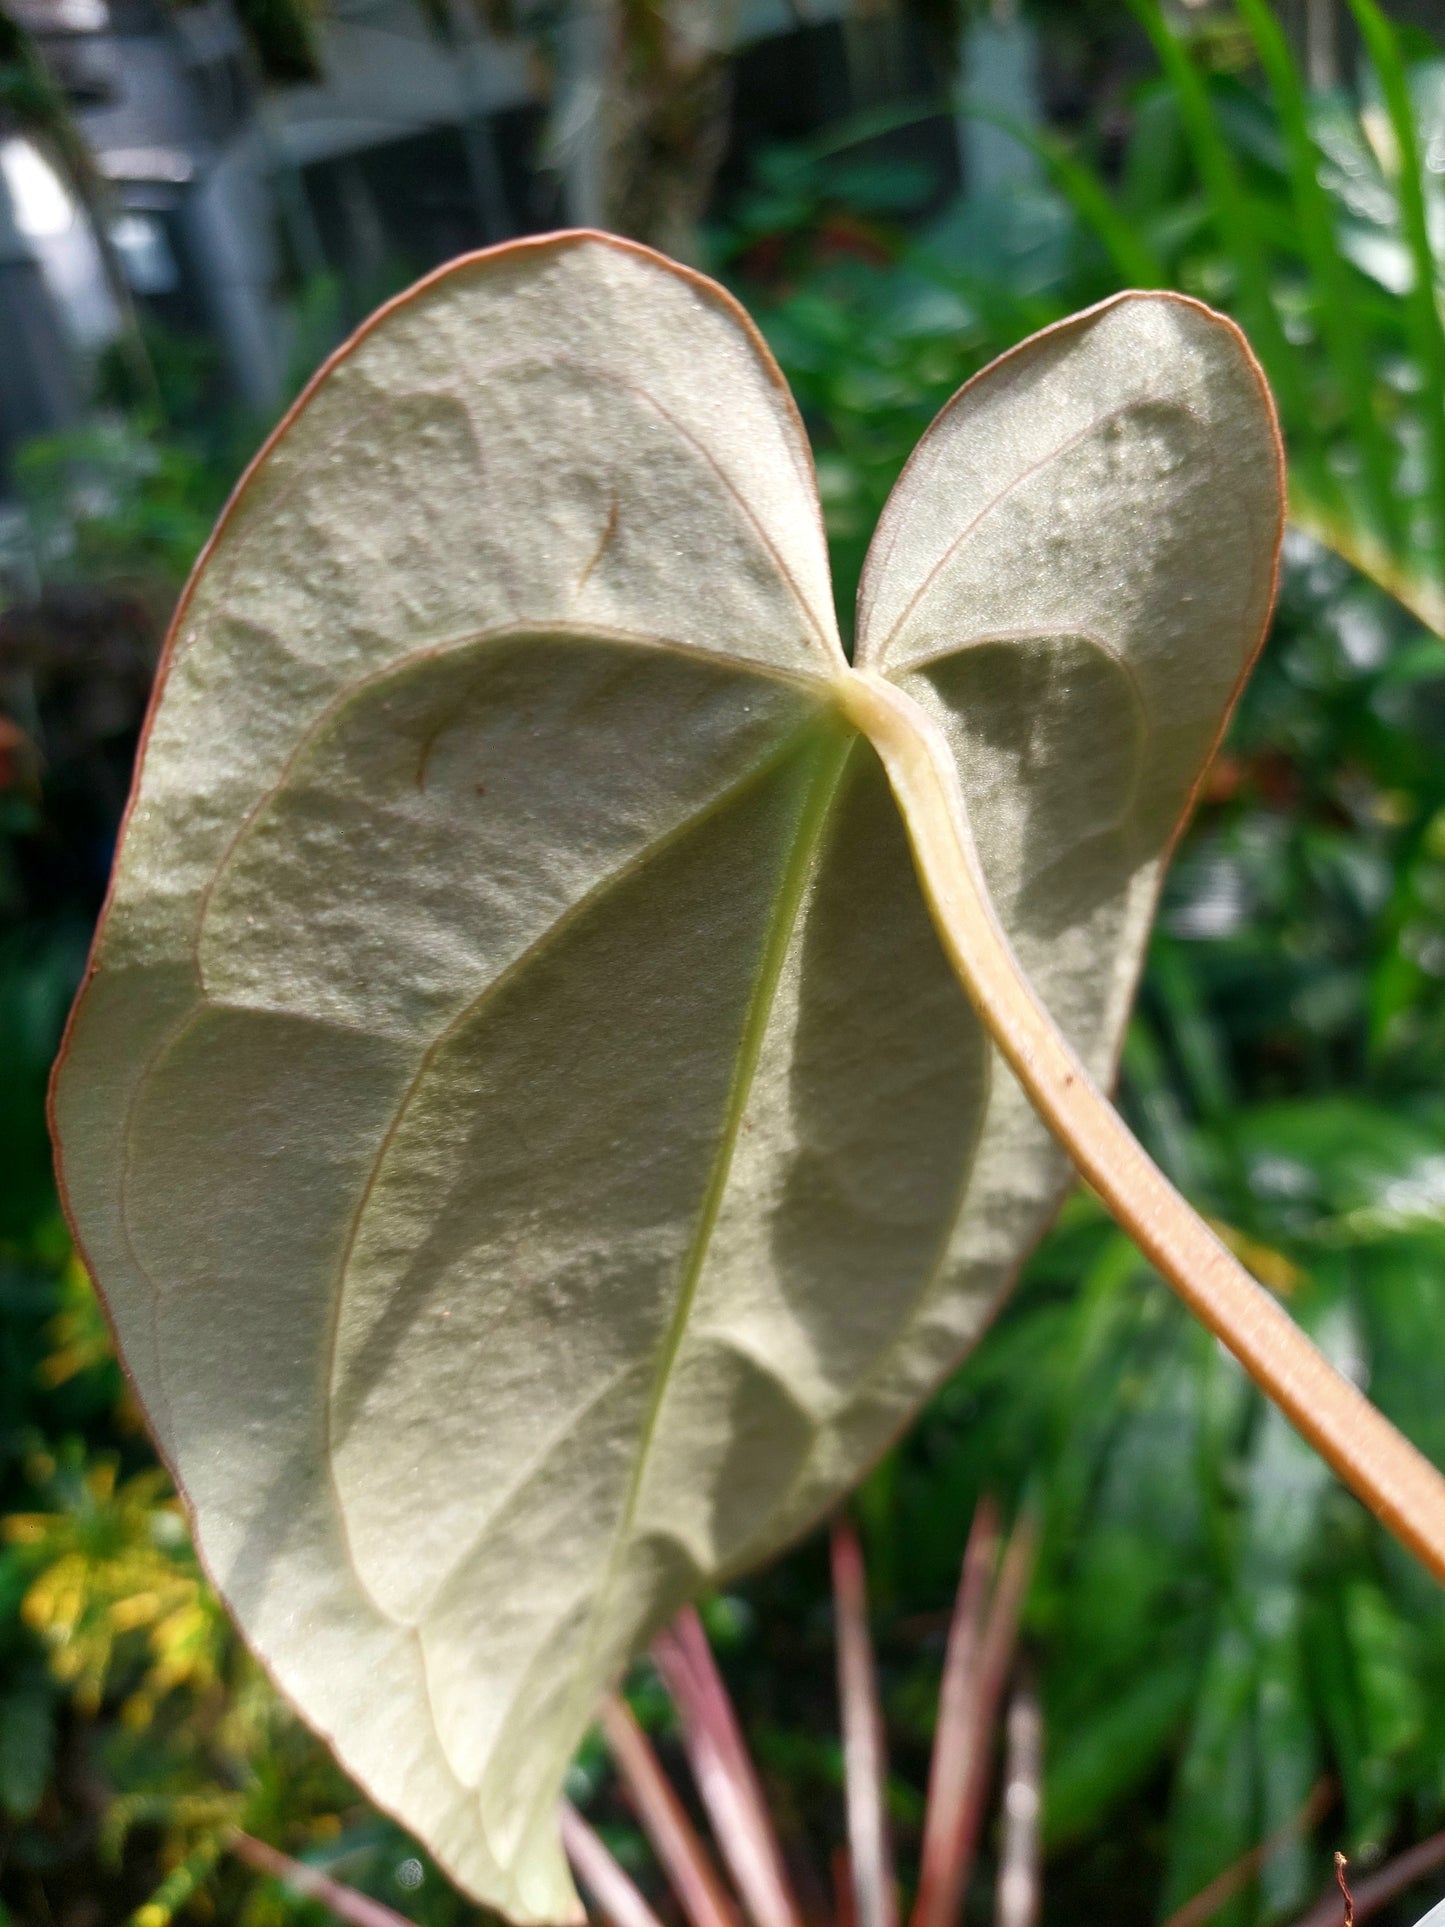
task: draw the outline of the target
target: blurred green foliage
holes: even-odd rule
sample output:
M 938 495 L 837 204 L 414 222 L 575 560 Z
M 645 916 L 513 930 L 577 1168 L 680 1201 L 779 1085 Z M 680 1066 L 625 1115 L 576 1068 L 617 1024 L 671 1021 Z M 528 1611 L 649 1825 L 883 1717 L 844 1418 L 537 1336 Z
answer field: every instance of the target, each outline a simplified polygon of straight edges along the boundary
M 1294 515 L 1274 632 L 1168 885 L 1122 1073 L 1125 1109 L 1156 1157 L 1319 1341 L 1429 1453 L 1445 1459 L 1445 1370 L 1429 1338 L 1445 1318 L 1445 1108 L 1440 1097 L 1445 978 L 1445 649 L 1438 632 L 1443 530 L 1438 249 L 1445 226 L 1445 63 L 1413 62 L 1371 5 L 1355 8 L 1377 66 L 1362 98 L 1306 96 L 1272 12 L 1243 0 L 1232 32 L 1183 41 L 1140 0 L 1162 71 L 1135 99 L 1129 139 L 1107 175 L 1090 148 L 1041 143 L 1048 185 L 957 207 L 921 237 L 890 234 L 899 170 L 879 167 L 866 194 L 820 149 L 777 155 L 717 247 L 750 291 L 813 429 L 843 598 L 899 466 L 938 404 L 1004 345 L 1124 283 L 1177 286 L 1236 314 L 1266 364 L 1287 427 Z M 1045 1519 L 1044 1553 L 1030 1608 L 1052 1738 L 1045 1814 L 1059 1914 L 1163 1915 L 1297 1816 L 1322 1778 L 1340 1789 L 1325 1826 L 1269 1855 L 1260 1880 L 1216 1916 L 1232 1924 L 1288 1916 L 1324 1881 L 1327 1839 L 1367 1858 L 1436 1826 L 1445 1803 L 1445 1617 L 1432 1587 L 1345 1496 L 1095 1208 L 1077 1198 L 1034 1261 L 1010 1309 L 861 1499 L 873 1568 L 903 1619 L 945 1599 L 975 1497 L 990 1486 L 1033 1496 Z M 917 1765 L 931 1715 L 931 1671 L 900 1656 L 896 1692 L 918 1715 Z
M 1155 1156 L 1321 1344 L 1434 1458 L 1445 1463 L 1445 365 L 1445 63 L 1395 33 L 1370 0 L 1350 0 L 1372 62 L 1360 94 L 1308 95 L 1265 0 L 1183 38 L 1150 0 L 1130 0 L 1159 62 L 1118 125 L 1038 143 L 1043 175 L 919 225 L 934 183 L 853 130 L 769 156 L 711 237 L 715 264 L 757 312 L 798 393 L 813 435 L 844 610 L 878 511 L 918 434 L 957 384 L 1027 332 L 1129 283 L 1178 286 L 1236 314 L 1268 368 L 1290 439 L 1293 514 L 1275 630 L 1169 881 L 1122 1072 L 1123 1105 Z M 947 1606 L 971 1512 L 985 1490 L 1039 1509 L 1044 1541 L 1025 1626 L 1048 1717 L 1048 1918 L 1161 1919 L 1328 1789 L 1323 1822 L 1295 1830 L 1215 1918 L 1231 1927 L 1291 1918 L 1323 1884 L 1335 1844 L 1366 1861 L 1438 1828 L 1445 1813 L 1445 1619 L 1436 1590 L 1330 1478 L 1086 1197 L 1074 1197 L 993 1331 L 858 1495 L 885 1664 L 899 1830 L 916 1829 Z M 17 1921 L 165 1923 L 174 1913 L 262 1927 L 323 1917 L 225 1856 L 225 1828 L 242 1825 L 434 1927 L 473 1918 L 409 1841 L 363 1804 L 270 1692 L 206 1590 L 44 1183 L 40 1094 L 103 864 L 58 897 L 36 884 L 63 774 L 11 751 L 0 787 L 0 1057 L 17 1067 L 0 1099 L 0 1904 Z M 234 450 L 133 419 L 31 454 L 24 471 L 50 573 L 174 590 L 234 470 Z M 707 1611 L 783 1826 L 823 1868 L 842 1832 L 827 1583 L 812 1543 Z M 644 1865 L 591 1746 L 575 1776 L 628 1864 Z M 662 1718 L 644 1671 L 638 1704 Z

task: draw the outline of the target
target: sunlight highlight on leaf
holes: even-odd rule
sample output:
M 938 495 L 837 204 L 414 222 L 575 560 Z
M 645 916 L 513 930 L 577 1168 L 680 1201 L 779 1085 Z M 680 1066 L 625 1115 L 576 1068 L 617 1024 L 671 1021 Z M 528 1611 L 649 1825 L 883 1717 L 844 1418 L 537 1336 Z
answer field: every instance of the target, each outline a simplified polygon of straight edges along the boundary
M 476 1895 L 522 1922 L 578 1917 L 555 1814 L 566 1765 L 609 1685 L 686 1599 L 777 1550 L 828 1510 L 978 1336 L 1060 1199 L 1069 1166 L 969 996 L 977 990 L 916 875 L 941 834 L 967 836 L 1015 1000 L 1034 998 L 1087 1085 L 1111 1078 L 1164 866 L 1270 610 L 1280 515 L 1278 448 L 1266 389 L 1236 329 L 1180 296 L 1124 296 L 1036 336 L 963 389 L 919 447 L 880 523 L 861 591 L 857 670 L 840 649 L 808 446 L 776 366 L 738 307 L 714 285 L 625 242 L 574 234 L 520 243 L 451 266 L 390 306 L 333 359 L 250 471 L 195 574 L 173 631 L 104 923 L 55 1082 L 55 1119 L 68 1207 L 154 1430 L 187 1500 L 201 1556 L 257 1653 L 350 1770 Z M 864 698 L 930 746 L 950 828 L 921 830 L 933 804 L 896 799 L 892 723 L 863 739 Z

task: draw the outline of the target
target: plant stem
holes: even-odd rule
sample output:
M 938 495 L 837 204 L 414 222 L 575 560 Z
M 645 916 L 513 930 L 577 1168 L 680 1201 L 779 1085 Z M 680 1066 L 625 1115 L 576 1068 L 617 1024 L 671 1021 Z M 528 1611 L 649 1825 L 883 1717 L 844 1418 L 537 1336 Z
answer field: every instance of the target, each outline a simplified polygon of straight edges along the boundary
M 405 1917 L 386 1906 L 340 1884 L 318 1870 L 311 1868 L 238 1829 L 228 1837 L 229 1851 L 254 1870 L 286 1885 L 295 1893 L 315 1900 L 351 1927 L 413 1927 Z
M 940 1696 L 937 1750 L 946 1747 L 952 1755 L 948 1806 L 943 1811 L 943 1840 L 930 1858 L 927 1832 L 918 1896 L 908 1927 L 954 1927 L 962 1917 L 977 1854 L 998 1735 L 1000 1705 L 1014 1658 L 1020 1619 L 1034 1565 L 1037 1532 L 1027 1514 L 1016 1522 L 1004 1551 L 997 1579 L 983 1612 L 976 1651 L 971 1655 L 965 1695 Z M 944 1730 L 945 1715 L 958 1723 L 955 1731 Z
M 1236 1859 L 1165 1921 L 1164 1927 L 1201 1927 L 1255 1880 L 1271 1855 L 1281 1847 L 1310 1832 L 1334 1802 L 1336 1791 L 1331 1780 L 1323 1779 L 1317 1782 L 1304 1804 L 1280 1829 Z M 1332 1919 L 1326 1927 L 1336 1927 Z
M 803 1927 L 803 1913 L 793 1895 L 784 1859 L 758 1777 L 731 1702 L 695 1608 L 687 1607 L 652 1644 L 652 1658 L 677 1713 L 694 1780 L 710 1818 L 715 1838 L 755 1927 Z
M 1445 1832 L 1439 1832 L 1388 1862 L 1373 1875 L 1353 1886 L 1356 1922 L 1361 1923 L 1415 1883 L 1445 1863 Z M 1317 1905 L 1297 1923 L 1295 1927 L 1336 1927 L 1342 1912 L 1340 1897 L 1332 1882 L 1329 1890 Z
M 691 1927 L 740 1927 L 738 1917 L 710 1857 L 630 1707 L 619 1696 L 611 1695 L 603 1703 L 600 1714 L 603 1736 L 633 1808 L 665 1870 Z
M 598 1915 L 611 1927 L 663 1927 L 633 1882 L 586 1820 L 564 1800 L 559 1807 L 559 1826 L 565 1850 L 581 1885 L 588 1891 Z
M 966 1548 L 943 1664 L 934 1743 L 930 1762 L 918 1888 L 909 1927 L 952 1927 L 961 1910 L 969 1844 L 962 1841 L 959 1817 L 971 1807 L 971 1782 L 979 1776 L 976 1754 L 985 1747 L 991 1751 L 995 1736 L 990 1722 L 977 1719 L 979 1658 L 994 1580 L 999 1538 L 997 1512 L 991 1500 L 985 1496 L 975 1514 Z
M 995 1927 L 1036 1927 L 1041 1912 L 1040 1821 L 1042 1802 L 1043 1723 L 1038 1698 L 1031 1681 L 1026 1677 L 1014 1691 L 1007 1718 L 1002 1850 L 999 1858 L 994 1915 Z
M 1445 1583 L 1445 1478 L 1358 1390 L 1332 1367 L 1274 1299 L 1257 1284 L 1156 1167 L 1073 1053 L 1032 990 L 995 915 L 973 842 L 950 749 L 931 717 L 900 689 L 867 671 L 852 670 L 839 680 L 839 696 L 847 714 L 874 744 L 902 810 L 921 884 L 947 957 L 986 1028 L 1059 1143 L 1142 1252 L 1365 1505 Z
M 868 1622 L 865 1572 L 861 1549 L 851 1524 L 841 1515 L 834 1522 L 831 1539 L 831 1562 L 835 1605 L 839 1698 L 842 1717 L 846 1811 L 854 1916 L 858 1927 L 899 1927 L 898 1897 L 887 1808 L 887 1766 L 885 1737 L 875 1658 Z

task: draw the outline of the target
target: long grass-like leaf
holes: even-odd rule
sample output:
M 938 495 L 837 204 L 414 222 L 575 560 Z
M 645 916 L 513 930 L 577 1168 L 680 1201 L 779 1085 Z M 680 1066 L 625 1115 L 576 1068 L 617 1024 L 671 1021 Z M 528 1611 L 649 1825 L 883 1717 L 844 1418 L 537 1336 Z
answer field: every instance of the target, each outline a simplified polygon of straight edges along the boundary
M 851 116 L 825 131 L 802 150 L 813 160 L 825 159 L 883 134 L 917 126 L 944 111 L 994 124 L 1038 157 L 1082 220 L 1095 234 L 1115 264 L 1123 286 L 1141 288 L 1167 287 L 1170 280 L 1163 263 L 1116 205 L 1101 175 L 1048 129 L 1032 127 L 992 105 L 966 93 L 952 98 L 942 97 L 909 108 L 873 110 Z
M 1290 488 L 1290 523 L 1338 555 L 1392 597 L 1424 626 L 1445 640 L 1445 581 L 1428 579 L 1388 553 L 1370 535 L 1343 516 L 1323 508 L 1295 481 Z
M 1006 1725 L 1006 1765 L 1003 1798 L 1003 1837 L 997 1879 L 994 1927 L 1036 1927 L 1042 1903 L 1040 1829 L 1042 1794 L 1043 1721 L 1033 1682 L 1026 1679 L 1012 1695 Z
M 802 1913 L 794 1897 L 767 1805 L 733 1708 L 695 1609 L 688 1607 L 653 1644 L 652 1656 L 677 1710 L 692 1771 L 717 1840 L 745 1904 L 758 1927 L 800 1927 Z
M 1351 271 L 1339 248 L 1334 212 L 1319 176 L 1321 156 L 1310 126 L 1307 96 L 1286 36 L 1273 9 L 1263 0 L 1238 0 L 1239 10 L 1250 31 L 1273 94 L 1286 149 L 1299 239 L 1315 285 L 1317 322 L 1347 408 L 1351 437 L 1360 453 L 1368 501 L 1369 520 L 1374 531 L 1398 546 L 1405 526 L 1395 485 L 1393 451 L 1375 409 L 1369 348 L 1361 322 L 1361 306 L 1351 282 Z
M 1398 188 L 1402 231 L 1414 265 L 1413 283 L 1406 297 L 1406 312 L 1413 349 L 1419 364 L 1430 514 L 1426 551 L 1437 583 L 1445 583 L 1445 333 L 1438 304 L 1435 261 L 1428 228 L 1419 139 L 1405 64 L 1396 31 L 1375 0 L 1348 0 L 1377 76 L 1398 152 Z
M 838 1673 L 843 1732 L 848 1839 L 857 1927 L 898 1927 L 898 1901 L 886 1804 L 886 1750 L 873 1651 L 867 1620 L 866 1584 L 861 1549 L 852 1527 L 842 1519 L 834 1523 L 831 1546 L 833 1583 L 837 1617 Z
M 1445 1831 L 1441 1831 L 1398 1855 L 1369 1877 L 1352 1886 L 1355 1920 L 1359 1923 L 1372 1916 L 1425 1875 L 1445 1865 Z M 1329 1890 L 1314 1907 L 1296 1923 L 1296 1927 L 1339 1927 L 1342 1911 L 1340 1898 L 1332 1882 Z
M 1295 354 L 1287 342 L 1272 295 L 1265 253 L 1260 239 L 1255 209 L 1218 120 L 1205 82 L 1167 22 L 1158 0 L 1128 0 L 1128 4 L 1148 35 L 1176 97 L 1197 170 L 1209 200 L 1219 240 L 1228 253 L 1238 278 L 1241 319 L 1270 377 L 1288 428 L 1309 421 L 1309 405 Z
M 613 1927 L 662 1927 L 647 1901 L 591 1826 L 569 1803 L 563 1802 L 559 1810 L 559 1824 L 563 1845 L 577 1877 L 601 1917 Z
M 349 1927 L 412 1927 L 412 1923 L 391 1908 L 337 1882 L 325 1874 L 298 1861 L 266 1843 L 238 1830 L 229 1835 L 227 1843 L 232 1854 L 252 1869 L 285 1885 L 296 1895 L 315 1900 Z
M 1149 288 L 1166 287 L 1170 282 L 1163 264 L 1118 207 L 1100 174 L 1049 131 L 1031 127 L 989 104 L 966 95 L 957 104 L 956 113 L 997 127 L 1037 156 L 1083 223 L 1092 231 L 1108 253 L 1125 287 Z
M 948 1927 L 957 1917 L 961 1894 L 957 1856 L 957 1818 L 968 1798 L 975 1733 L 971 1712 L 977 1689 L 978 1664 L 999 1542 L 998 1517 L 992 1501 L 986 1497 L 977 1508 L 969 1533 L 948 1638 L 940 1687 L 936 1733 L 930 1764 L 919 1887 L 910 1927 Z
M 739 1927 L 737 1914 L 703 1845 L 632 1712 L 620 1698 L 611 1695 L 603 1704 L 600 1720 L 604 1737 L 631 1803 L 693 1927 Z

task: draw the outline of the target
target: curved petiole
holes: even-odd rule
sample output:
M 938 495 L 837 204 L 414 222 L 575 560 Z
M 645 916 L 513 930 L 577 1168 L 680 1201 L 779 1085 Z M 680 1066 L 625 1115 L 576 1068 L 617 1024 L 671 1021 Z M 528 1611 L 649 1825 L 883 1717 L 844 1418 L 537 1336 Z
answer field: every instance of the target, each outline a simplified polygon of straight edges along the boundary
M 1445 1583 L 1445 1478 L 1355 1386 L 1338 1373 L 1272 1297 L 1250 1276 L 1154 1164 L 1070 1049 L 1030 986 L 995 915 L 971 835 L 951 754 L 941 732 L 922 708 L 896 686 L 866 671 L 850 670 L 839 682 L 839 697 L 852 722 L 874 743 L 904 817 L 922 887 L 946 954 L 981 1020 L 1060 1144 L 1137 1246 L 1364 1504 Z

